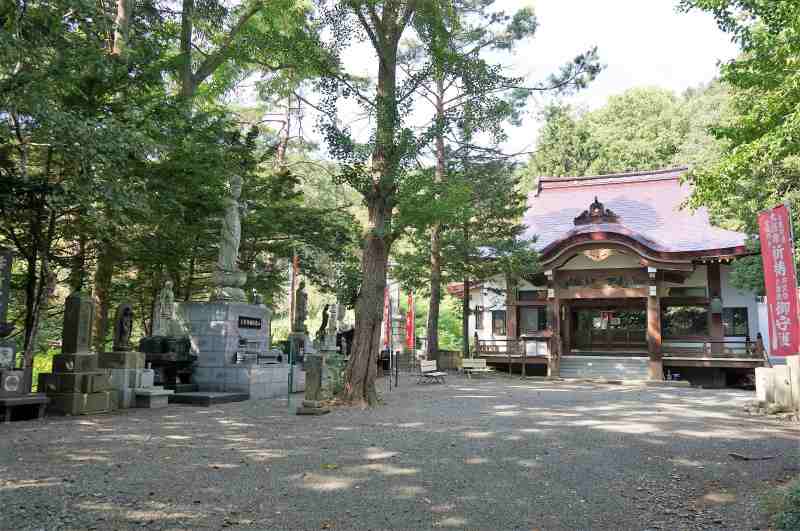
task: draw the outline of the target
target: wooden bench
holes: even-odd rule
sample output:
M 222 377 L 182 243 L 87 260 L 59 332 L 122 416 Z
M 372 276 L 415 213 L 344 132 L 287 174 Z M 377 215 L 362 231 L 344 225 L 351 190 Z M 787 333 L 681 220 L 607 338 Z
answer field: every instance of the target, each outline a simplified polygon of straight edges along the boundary
M 419 378 L 417 383 L 445 383 L 445 379 L 446 373 L 437 370 L 437 362 L 434 360 L 420 360 L 420 369 Z
M 486 373 L 493 372 L 492 368 L 488 367 L 485 359 L 472 358 L 472 359 L 467 358 L 462 360 L 462 370 L 470 379 L 473 373 Z

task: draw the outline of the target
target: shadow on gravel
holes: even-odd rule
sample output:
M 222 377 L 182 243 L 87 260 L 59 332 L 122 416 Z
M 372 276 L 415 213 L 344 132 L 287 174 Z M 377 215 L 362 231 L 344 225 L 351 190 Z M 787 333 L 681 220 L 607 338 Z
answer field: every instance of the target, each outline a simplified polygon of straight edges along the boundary
M 640 528 L 645 520 L 663 528 L 712 527 L 721 528 L 760 525 L 762 516 L 744 506 L 744 497 L 782 475 L 799 458 L 797 429 L 741 414 L 740 407 L 750 396 L 737 392 L 533 382 L 495 378 L 468 381 L 450 377 L 448 385 L 417 387 L 407 379 L 399 389 L 384 393 L 386 405 L 370 410 L 341 408 L 324 417 L 296 417 L 286 401 L 256 401 L 205 408 L 178 406 L 77 419 L 60 419 L 16 424 L 0 433 L 0 497 L 4 500 L 0 528 L 181 528 L 204 529 L 450 527 L 494 528 Z M 758 462 L 733 462 L 728 453 L 733 451 L 775 458 Z

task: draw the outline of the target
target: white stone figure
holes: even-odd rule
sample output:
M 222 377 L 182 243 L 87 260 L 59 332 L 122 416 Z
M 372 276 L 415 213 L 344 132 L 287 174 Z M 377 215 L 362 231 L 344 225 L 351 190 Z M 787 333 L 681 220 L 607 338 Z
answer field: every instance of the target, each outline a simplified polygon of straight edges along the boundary
M 225 200 L 225 212 L 221 231 L 217 267 L 216 286 L 211 301 L 240 302 L 246 302 L 247 299 L 244 290 L 240 288 L 245 285 L 247 278 L 247 273 L 238 270 L 238 258 L 241 235 L 240 205 L 239 200 L 242 189 L 242 179 L 239 175 L 231 177 L 229 182 L 230 188 L 230 194 Z
M 170 332 L 170 324 L 175 318 L 175 308 L 173 288 L 173 281 L 167 280 L 159 294 L 153 314 L 153 336 L 167 336 Z
M 238 201 L 241 195 L 242 187 L 242 180 L 240 176 L 236 175 L 229 180 L 230 188 L 230 194 L 225 201 L 225 214 L 222 227 L 218 261 L 218 268 L 223 272 L 231 272 L 238 271 L 238 257 L 241 235 L 240 205 Z

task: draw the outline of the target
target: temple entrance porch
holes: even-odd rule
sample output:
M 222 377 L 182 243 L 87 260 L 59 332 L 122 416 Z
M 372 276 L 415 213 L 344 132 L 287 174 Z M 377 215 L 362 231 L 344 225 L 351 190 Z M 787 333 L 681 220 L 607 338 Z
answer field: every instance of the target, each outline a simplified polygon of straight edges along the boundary
M 616 357 L 620 356 L 647 357 L 647 316 L 646 299 L 642 298 L 626 299 L 563 300 L 565 321 L 563 328 L 564 332 L 564 355 L 601 356 Z

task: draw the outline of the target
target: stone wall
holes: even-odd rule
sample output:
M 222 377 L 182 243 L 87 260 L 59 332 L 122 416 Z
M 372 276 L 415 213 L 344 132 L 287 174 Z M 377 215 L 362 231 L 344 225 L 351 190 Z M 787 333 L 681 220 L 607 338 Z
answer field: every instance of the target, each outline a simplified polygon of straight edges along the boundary
M 786 365 L 777 366 L 770 368 L 755 368 L 757 398 L 760 404 L 782 411 L 800 411 L 800 355 L 786 357 Z

